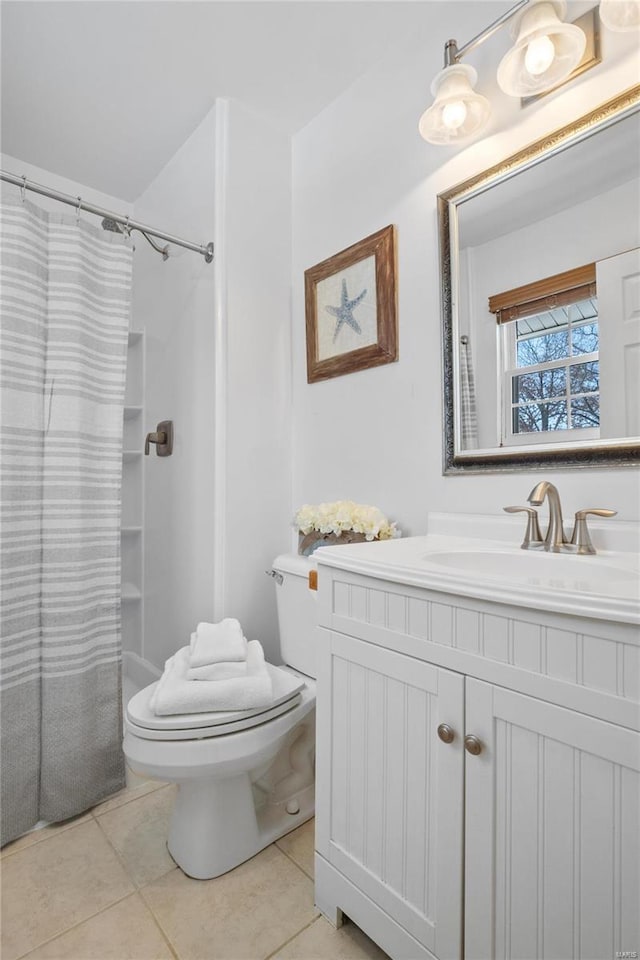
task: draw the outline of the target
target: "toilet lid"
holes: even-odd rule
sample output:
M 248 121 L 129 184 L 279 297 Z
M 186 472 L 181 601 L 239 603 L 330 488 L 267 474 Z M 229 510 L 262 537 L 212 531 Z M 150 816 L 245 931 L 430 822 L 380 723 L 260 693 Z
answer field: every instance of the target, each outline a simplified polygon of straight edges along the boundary
M 273 701 L 269 706 L 245 711 L 215 711 L 204 713 L 157 716 L 150 707 L 150 700 L 157 684 L 153 683 L 137 693 L 127 704 L 127 721 L 141 729 L 138 735 L 152 739 L 179 739 L 221 735 L 258 725 L 289 710 L 300 701 L 300 691 L 306 686 L 303 678 L 286 669 L 267 664 L 273 687 Z

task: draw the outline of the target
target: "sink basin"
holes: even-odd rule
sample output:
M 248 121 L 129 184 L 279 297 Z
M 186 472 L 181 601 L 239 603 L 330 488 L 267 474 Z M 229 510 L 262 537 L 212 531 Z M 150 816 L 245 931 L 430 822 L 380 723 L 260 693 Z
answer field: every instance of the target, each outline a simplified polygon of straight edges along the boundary
M 467 550 L 426 553 L 423 558 L 426 563 L 449 573 L 457 572 L 466 576 L 471 574 L 478 579 L 500 580 L 572 591 L 601 592 L 602 587 L 637 580 L 638 572 L 599 556 L 581 556 L 532 551 Z
M 454 518 L 447 531 L 433 522 L 436 532 L 427 535 L 323 548 L 317 554 L 319 565 L 326 563 L 335 568 L 437 592 L 583 617 L 640 624 L 640 568 L 637 525 L 621 523 L 611 547 L 599 546 L 597 555 L 556 554 L 538 550 L 522 550 L 519 546 L 520 525 L 508 520 L 499 537 L 491 538 L 497 517 L 480 518 L 471 528 L 475 535 L 463 534 L 470 525 L 468 517 Z

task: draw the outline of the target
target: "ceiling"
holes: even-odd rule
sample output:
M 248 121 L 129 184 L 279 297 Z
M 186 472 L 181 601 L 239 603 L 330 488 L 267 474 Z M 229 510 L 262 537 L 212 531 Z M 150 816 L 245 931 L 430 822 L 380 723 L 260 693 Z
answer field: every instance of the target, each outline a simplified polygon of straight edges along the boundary
M 374 2 L 263 2 L 193 2 L 186 0 L 101 0 L 78 2 L 5 0 L 0 4 L 2 56 L 2 152 L 130 202 L 140 195 L 207 113 L 217 97 L 236 98 L 269 117 L 289 133 L 300 129 L 398 42 L 429 24 L 439 33 L 438 23 L 459 4 L 394 0 Z
M 458 225 L 461 249 L 478 246 L 560 213 L 623 184 L 629 184 L 629 195 L 637 194 L 639 185 L 638 162 L 640 155 L 640 119 L 636 113 L 585 138 L 539 163 L 520 172 L 462 203 L 458 208 Z

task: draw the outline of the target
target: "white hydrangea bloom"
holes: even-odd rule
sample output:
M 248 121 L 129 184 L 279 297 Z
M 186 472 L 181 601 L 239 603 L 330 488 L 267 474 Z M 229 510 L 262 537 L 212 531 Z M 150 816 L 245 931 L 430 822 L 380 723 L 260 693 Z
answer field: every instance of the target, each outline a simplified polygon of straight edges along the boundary
M 295 518 L 295 523 L 299 530 L 304 534 L 308 534 L 311 530 L 316 529 L 317 511 L 315 507 L 305 504 L 298 511 Z
M 296 513 L 295 524 L 300 532 L 304 534 L 316 530 L 323 534 L 332 533 L 339 537 L 343 532 L 350 531 L 363 534 L 368 541 L 376 539 L 390 539 L 397 535 L 396 526 L 387 519 L 377 507 L 359 504 L 346 500 L 331 502 L 324 502 L 314 506 L 305 504 Z

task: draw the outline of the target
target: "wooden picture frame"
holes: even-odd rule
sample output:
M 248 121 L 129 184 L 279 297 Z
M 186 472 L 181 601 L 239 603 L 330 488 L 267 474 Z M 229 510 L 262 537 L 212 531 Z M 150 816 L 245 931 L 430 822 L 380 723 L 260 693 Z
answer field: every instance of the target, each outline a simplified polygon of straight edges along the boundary
M 311 383 L 396 361 L 398 356 L 396 293 L 396 229 L 390 225 L 305 271 L 305 298 L 307 365 L 307 382 Z

